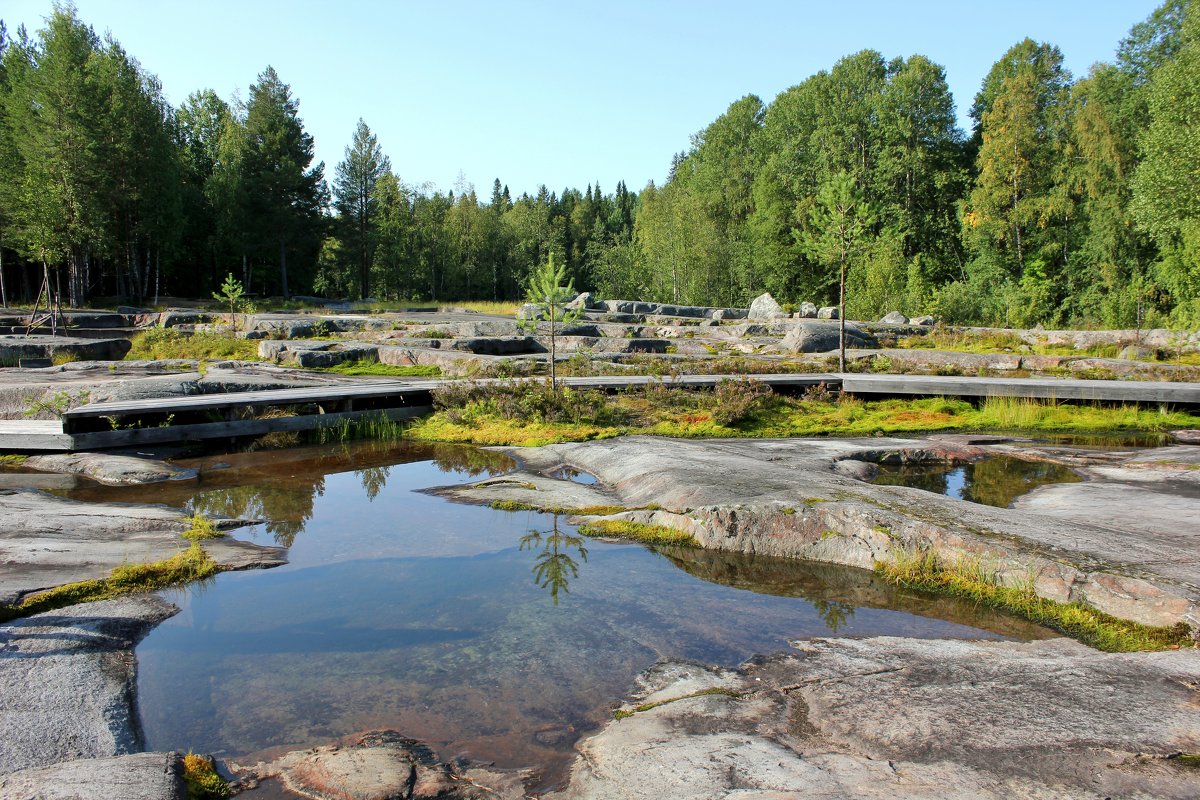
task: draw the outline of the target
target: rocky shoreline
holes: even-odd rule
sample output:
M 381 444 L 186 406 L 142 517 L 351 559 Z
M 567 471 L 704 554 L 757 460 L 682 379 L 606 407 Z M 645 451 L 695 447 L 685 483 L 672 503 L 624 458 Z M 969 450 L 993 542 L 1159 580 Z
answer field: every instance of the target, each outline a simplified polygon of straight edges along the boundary
M 569 782 L 554 798 L 981 797 L 1194 797 L 1197 778 L 1190 756 L 1200 750 L 1200 650 L 1107 655 L 1061 638 L 1026 643 L 881 638 L 796 641 L 791 652 L 760 657 L 733 671 L 673 662 L 646 671 L 636 692 L 601 731 L 580 742 Z M 1178 523 L 1200 512 L 1200 447 L 1183 444 L 1143 451 L 1092 451 L 1000 437 L 947 435 L 918 438 L 686 441 L 637 437 L 530 449 L 504 448 L 523 466 L 515 473 L 437 492 L 467 502 L 509 501 L 541 508 L 625 507 L 603 516 L 687 530 L 705 547 L 865 566 L 915 547 L 988 558 L 1005 576 L 1036 576 L 1037 590 L 1048 597 L 1085 601 L 1121 616 L 1161 624 L 1195 622 L 1200 572 L 1192 531 Z M 185 798 L 179 754 L 139 753 L 132 650 L 146 632 L 177 609 L 155 597 L 134 597 L 61 609 L 0 626 L 0 797 Z M 12 599 L 39 587 L 104 573 L 133 546 L 166 555 L 182 546 L 183 518 L 166 508 L 76 503 L 25 490 L 0 493 L 0 545 L 10 563 L 0 569 L 0 588 Z M 526 797 L 525 774 L 438 762 L 428 749 L 392 730 L 287 755 L 271 763 L 226 765 L 245 788 L 272 779 L 307 797 Z M 931 460 L 964 463 L 998 453 L 1067 464 L 1091 480 L 1041 487 L 1007 510 L 978 506 L 916 489 L 867 483 L 878 463 Z M 229 539 L 205 544 L 226 569 L 281 564 L 284 551 Z M 187 480 L 151 464 L 46 464 L 44 469 Z M 554 477 L 565 466 L 594 475 L 594 486 Z M 33 581 L 40 559 L 61 562 Z M 1111 523 L 1096 518 L 1120 510 Z

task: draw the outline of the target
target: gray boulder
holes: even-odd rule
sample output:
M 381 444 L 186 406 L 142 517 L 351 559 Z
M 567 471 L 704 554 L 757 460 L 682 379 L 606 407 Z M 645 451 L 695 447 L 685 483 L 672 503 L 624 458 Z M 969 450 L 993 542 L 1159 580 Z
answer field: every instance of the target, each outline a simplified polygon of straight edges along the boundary
M 753 300 L 749 308 L 748 318 L 752 320 L 772 320 L 786 315 L 783 309 L 772 296 L 770 293 L 764 293 Z
M 921 326 L 931 326 L 936 323 L 936 319 L 931 315 L 925 315 L 910 319 L 910 324 Z
M 579 311 L 592 308 L 597 305 L 594 295 L 590 292 L 583 292 L 576 296 L 573 300 L 566 304 L 567 309 Z
M 1149 360 L 1154 359 L 1155 351 L 1149 348 L 1133 345 L 1129 345 L 1122 349 L 1118 355 L 1118 358 L 1126 360 Z
M 816 321 L 807 321 L 797 325 L 783 338 L 781 345 L 784 349 L 798 353 L 815 353 L 839 349 L 839 336 L 840 326 Z M 846 324 L 846 346 L 850 348 L 874 348 L 879 346 L 874 337 L 853 325 Z
M 819 319 L 824 319 L 826 320 L 839 318 L 839 308 L 835 306 L 828 306 L 819 308 L 816 317 Z
M 519 308 L 516 314 L 517 320 L 524 320 L 545 319 L 545 314 L 544 310 L 540 305 L 533 303 L 526 303 Z
M 811 319 L 817 317 L 818 309 L 813 303 L 805 301 L 801 303 L 797 314 L 799 318 L 806 318 Z
M 898 311 L 892 311 L 879 320 L 880 323 L 892 325 L 905 325 L 910 322 L 909 318 L 900 312 Z

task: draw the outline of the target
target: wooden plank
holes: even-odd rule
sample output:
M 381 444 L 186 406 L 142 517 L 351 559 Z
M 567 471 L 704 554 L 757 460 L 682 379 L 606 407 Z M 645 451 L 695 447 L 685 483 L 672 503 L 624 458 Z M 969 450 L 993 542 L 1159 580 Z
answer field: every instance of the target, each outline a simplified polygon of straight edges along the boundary
M 1051 379 L 864 374 L 844 374 L 842 378 L 842 390 L 852 394 L 907 395 L 959 397 L 986 397 L 997 396 L 1052 400 L 1069 400 L 1101 402 L 1200 404 L 1200 384 L 1168 382 L 1064 379 Z
M 116 430 L 76 434 L 65 438 L 70 439 L 75 450 L 85 450 L 155 444 L 181 441 L 259 435 L 277 431 L 299 431 L 333 426 L 341 422 L 381 414 L 395 421 L 422 416 L 432 412 L 431 406 L 413 406 L 405 408 L 304 415 L 289 417 L 176 425 L 162 427 Z
M 72 447 L 71 438 L 63 433 L 62 424 L 59 420 L 0 420 L 0 452 L 69 451 Z

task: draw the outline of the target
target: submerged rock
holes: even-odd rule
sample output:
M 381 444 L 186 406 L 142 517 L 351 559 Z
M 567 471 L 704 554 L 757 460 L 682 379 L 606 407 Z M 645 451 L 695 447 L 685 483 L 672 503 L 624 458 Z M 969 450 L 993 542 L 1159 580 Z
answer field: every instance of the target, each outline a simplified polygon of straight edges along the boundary
M 107 485 L 139 485 L 166 481 L 193 480 L 199 475 L 196 469 L 179 467 L 156 459 L 101 453 L 70 453 L 33 456 L 27 459 L 24 464 L 28 468 L 45 472 L 82 475 Z
M 274 761 L 251 766 L 229 765 L 238 775 L 255 779 L 278 778 L 287 789 L 301 796 L 321 800 L 380 800 L 387 797 L 405 800 L 483 800 L 487 798 L 514 800 L 524 797 L 518 773 L 507 774 L 476 769 L 465 774 L 455 767 L 440 762 L 427 745 L 390 730 L 365 733 L 347 746 L 334 745 L 289 753 Z

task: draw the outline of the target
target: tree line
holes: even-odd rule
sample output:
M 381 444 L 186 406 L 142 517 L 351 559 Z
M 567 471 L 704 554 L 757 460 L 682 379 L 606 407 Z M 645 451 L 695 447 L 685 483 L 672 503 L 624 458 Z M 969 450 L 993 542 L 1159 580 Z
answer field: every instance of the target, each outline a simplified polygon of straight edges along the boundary
M 498 178 L 482 197 L 462 178 L 451 192 L 405 183 L 363 119 L 328 182 L 289 86 L 268 66 L 240 100 L 197 90 L 176 109 L 164 99 L 160 83 L 110 37 L 100 39 L 71 6 L 58 6 L 38 33 L 0 29 L 0 280 L 4 300 L 30 300 L 48 287 L 74 306 L 99 296 L 141 303 L 161 294 L 207 296 L 231 272 L 254 294 L 404 299 L 512 299 L 522 296 L 532 267 L 554 258 L 581 287 L 609 296 L 708 305 L 740 305 L 767 289 L 783 302 L 833 303 L 844 268 L 849 315 L 866 318 L 892 309 L 937 313 L 946 321 L 1018 325 L 1196 323 L 1200 316 L 1200 20 L 1193 0 L 1168 0 L 1119 44 L 1115 58 L 1074 79 L 1055 45 L 1025 39 L 999 57 L 970 108 L 971 131 L 960 130 L 943 68 L 922 55 L 890 59 L 870 49 L 850 55 L 765 103 L 751 94 L 736 101 L 672 159 L 667 181 L 632 192 L 621 182 L 608 194 L 597 185 L 513 196 Z

